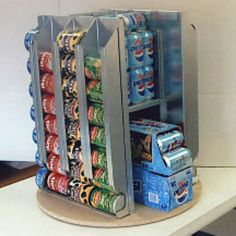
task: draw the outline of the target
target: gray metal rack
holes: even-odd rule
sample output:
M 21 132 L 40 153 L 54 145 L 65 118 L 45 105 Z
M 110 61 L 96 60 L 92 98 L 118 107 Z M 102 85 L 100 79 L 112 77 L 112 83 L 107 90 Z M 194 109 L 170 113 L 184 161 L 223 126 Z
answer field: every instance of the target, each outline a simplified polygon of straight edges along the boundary
M 36 126 L 39 136 L 39 149 L 43 162 L 46 163 L 45 136 L 43 129 L 43 120 L 39 79 L 39 69 L 37 64 L 39 51 L 53 51 L 53 67 L 55 82 L 56 111 L 60 146 L 60 154 L 62 158 L 64 170 L 69 171 L 69 165 L 67 155 L 67 149 L 63 101 L 61 89 L 61 78 L 59 48 L 55 43 L 55 39 L 58 33 L 63 30 L 71 30 L 86 29 L 87 33 L 75 50 L 75 55 L 77 66 L 76 76 L 78 85 L 78 93 L 80 120 L 81 140 L 85 176 L 92 179 L 91 149 L 87 108 L 86 78 L 84 72 L 84 56 L 100 57 L 101 61 L 104 114 L 109 185 L 116 191 L 124 194 L 126 199 L 126 206 L 116 216 L 121 217 L 134 212 L 130 134 L 129 126 L 130 118 L 150 116 L 165 122 L 182 125 L 186 139 L 186 143 L 195 157 L 198 152 L 197 78 L 196 47 L 196 31 L 190 24 L 185 14 L 180 12 L 132 10 L 142 12 L 146 17 L 147 26 L 154 34 L 154 49 L 156 57 L 154 59 L 154 71 L 157 95 L 154 99 L 141 104 L 128 106 L 128 93 L 127 82 L 128 76 L 126 68 L 125 51 L 125 26 L 123 20 L 116 16 L 117 13 L 123 13 L 131 10 L 111 9 L 65 17 L 40 17 L 39 22 L 44 25 L 35 39 L 32 51 L 33 78 L 34 98 L 37 119 Z M 171 50 L 166 43 L 169 29 L 174 25 L 179 31 L 179 39 L 181 43 L 181 48 L 177 53 L 181 60 L 180 69 L 180 75 L 177 82 L 172 80 L 167 67 Z M 177 111 L 172 108 L 178 107 Z

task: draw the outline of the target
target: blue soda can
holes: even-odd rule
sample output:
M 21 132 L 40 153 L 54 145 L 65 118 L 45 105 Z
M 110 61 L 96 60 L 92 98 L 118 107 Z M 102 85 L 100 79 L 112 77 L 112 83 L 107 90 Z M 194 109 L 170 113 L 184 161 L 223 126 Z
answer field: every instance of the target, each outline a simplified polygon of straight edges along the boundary
M 155 91 L 154 76 L 153 67 L 151 66 L 144 66 L 143 69 L 144 76 L 145 88 L 145 97 L 146 99 L 150 99 L 154 97 L 155 96 L 155 92 L 154 89 Z
M 27 70 L 29 73 L 30 75 L 31 73 L 31 60 L 32 59 L 28 58 L 27 63 Z
M 158 135 L 157 138 L 157 143 L 162 154 L 163 153 L 168 152 L 182 145 L 184 141 L 184 137 L 183 133 L 177 130 L 173 130 L 173 131 Z
M 40 189 L 44 189 L 47 185 L 47 179 L 49 172 L 47 168 L 44 167 L 40 169 L 37 173 L 35 177 L 35 181 L 37 185 Z
M 39 31 L 34 29 L 30 30 L 30 31 L 26 33 L 24 40 L 24 44 L 26 49 L 27 50 L 29 51 L 32 46 L 33 42 L 33 40 L 35 36 Z
M 130 97 L 130 93 L 131 87 L 130 81 L 128 78 L 128 105 L 130 105 L 131 101 Z
M 132 104 L 136 104 L 141 103 L 145 100 L 145 92 L 144 75 L 143 71 L 141 68 L 137 68 L 129 71 L 129 76 L 130 86 L 131 91 L 130 92 L 130 100 Z
M 30 96 L 33 97 L 33 91 L 32 84 L 32 80 L 29 85 L 28 91 Z
M 33 141 L 37 144 L 38 141 L 37 132 L 36 128 L 33 129 L 32 137 Z
M 129 66 L 128 59 L 128 44 L 127 37 L 125 37 L 125 54 L 126 64 L 126 68 L 127 70 Z
M 125 27 L 126 31 L 131 31 L 136 30 L 141 28 L 145 28 L 145 18 L 143 14 L 139 12 L 134 12 L 130 13 L 126 13 L 117 15 L 124 20 Z
M 171 169 L 173 171 L 177 171 L 188 166 L 191 166 L 192 164 L 191 152 L 190 151 L 188 148 L 181 147 L 179 148 L 178 148 L 166 153 L 164 153 L 162 157 L 167 167 Z
M 128 52 L 128 64 L 130 68 L 133 67 L 139 67 L 143 66 L 143 46 L 142 39 L 141 35 L 135 32 L 131 32 L 127 34 Z
M 30 111 L 30 116 L 33 121 L 35 121 L 35 109 L 34 105 L 32 105 Z
M 143 30 L 139 30 L 141 31 L 137 31 L 141 34 L 143 45 L 143 51 L 144 49 L 143 56 L 143 64 L 145 65 L 149 65 L 153 64 L 153 35 L 151 31 Z
M 35 160 L 36 164 L 40 166 L 40 167 L 44 167 L 44 163 L 40 160 L 39 152 L 37 151 L 35 155 Z

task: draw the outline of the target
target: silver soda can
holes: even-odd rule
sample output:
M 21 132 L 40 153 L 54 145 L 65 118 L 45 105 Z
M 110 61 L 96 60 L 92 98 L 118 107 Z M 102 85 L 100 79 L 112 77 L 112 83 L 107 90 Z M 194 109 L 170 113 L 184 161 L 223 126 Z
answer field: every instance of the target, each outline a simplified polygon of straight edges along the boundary
M 157 143 L 161 152 L 162 153 L 170 151 L 182 145 L 184 141 L 184 137 L 183 133 L 177 130 L 175 130 L 162 134 L 158 135 L 157 139 Z
M 190 150 L 187 148 L 181 147 L 163 154 L 163 159 L 167 167 L 171 169 L 173 171 L 178 171 L 184 168 L 192 165 L 192 161 L 191 154 Z

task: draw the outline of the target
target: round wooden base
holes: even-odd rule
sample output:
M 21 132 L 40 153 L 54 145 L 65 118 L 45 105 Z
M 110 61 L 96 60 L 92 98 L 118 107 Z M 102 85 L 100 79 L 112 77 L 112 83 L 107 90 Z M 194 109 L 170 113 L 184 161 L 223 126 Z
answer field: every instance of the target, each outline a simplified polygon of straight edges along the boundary
M 68 200 L 55 194 L 51 194 L 40 190 L 37 191 L 37 199 L 40 209 L 48 215 L 56 219 L 70 223 L 79 225 L 97 227 L 123 227 L 141 225 L 161 221 L 173 217 L 182 213 L 187 210 L 193 206 L 199 201 L 201 194 L 201 184 L 199 180 L 193 187 L 194 197 L 192 201 L 179 207 L 179 208 L 167 213 L 163 212 L 138 204 L 135 205 L 135 213 L 121 219 L 116 218 L 105 214 L 94 211 L 87 207 L 78 204 Z

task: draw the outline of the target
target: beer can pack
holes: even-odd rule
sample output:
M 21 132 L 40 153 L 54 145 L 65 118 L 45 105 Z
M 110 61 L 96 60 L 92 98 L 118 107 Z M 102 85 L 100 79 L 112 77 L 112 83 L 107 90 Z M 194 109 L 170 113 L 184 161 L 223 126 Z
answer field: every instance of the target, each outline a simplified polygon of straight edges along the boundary
M 30 31 L 26 33 L 24 40 L 24 45 L 26 49 L 27 50 L 29 51 L 32 46 L 33 42 L 35 36 L 39 31 L 35 29 L 34 29 L 30 30 Z
M 141 103 L 146 99 L 145 95 L 145 91 L 144 74 L 142 68 L 134 68 L 129 71 L 129 78 L 131 86 L 131 90 L 130 99 L 132 104 L 136 104 Z
M 98 125 L 104 125 L 104 112 L 103 105 L 101 104 L 96 103 L 92 103 L 88 108 L 88 119 L 90 123 Z
M 70 121 L 66 123 L 67 137 L 70 140 L 76 140 L 74 141 L 80 140 L 81 137 L 80 132 L 80 125 L 79 121 Z
M 44 118 L 44 124 L 45 130 L 49 133 L 54 134 L 58 134 L 57 128 L 57 124 L 56 117 L 55 115 L 47 114 Z
M 67 117 L 68 118 L 72 120 L 78 120 L 79 118 L 79 107 L 78 100 L 76 99 L 65 99 L 64 102 L 64 110 L 65 114 Z
M 39 169 L 35 177 L 35 180 L 37 185 L 40 189 L 44 189 L 47 185 L 47 178 L 49 173 L 50 173 L 47 168 L 43 167 L 44 168 Z
M 87 94 L 90 100 L 95 101 L 101 101 L 99 102 L 103 101 L 102 85 L 101 81 L 96 80 L 92 80 L 88 83 L 87 88 Z
M 33 121 L 35 121 L 35 110 L 34 105 L 32 105 L 30 111 L 30 116 Z
M 190 162 L 192 161 L 191 154 L 190 150 L 187 148 L 181 147 L 176 149 L 175 149 L 169 152 L 164 153 L 162 156 L 163 159 L 167 167 L 174 171 L 178 170 L 186 166 L 186 160 L 187 158 Z
M 77 98 L 78 96 L 78 90 L 76 78 L 75 76 L 65 76 L 62 80 L 62 86 L 63 96 L 66 98 L 73 98 L 71 97 Z
M 141 28 L 145 28 L 145 17 L 142 13 L 138 12 L 133 12 L 129 13 L 126 13 L 117 15 L 124 20 L 125 28 L 127 31 L 131 31 L 136 30 Z
M 90 135 L 91 143 L 94 144 L 99 145 L 97 146 L 105 147 L 106 143 L 105 136 L 105 129 L 101 127 L 96 126 L 92 126 L 90 129 Z
M 92 192 L 90 198 L 90 202 L 93 207 L 110 213 L 115 214 L 124 208 L 125 204 L 125 199 L 123 195 L 113 193 L 103 189 L 95 188 Z
M 91 153 L 92 165 L 97 168 L 107 169 L 105 168 L 107 168 L 107 164 L 106 153 L 105 149 L 101 148 L 94 148 Z
M 41 88 L 44 93 L 54 94 L 54 78 L 52 74 L 48 73 L 44 73 L 41 77 L 40 80 Z
M 86 57 L 85 60 L 85 67 L 84 69 L 86 77 L 90 79 L 94 79 L 101 80 L 101 59 L 92 57 Z
M 102 169 L 98 168 L 94 170 L 93 175 L 93 179 L 99 182 L 106 184 L 108 184 L 108 171 L 106 169 Z
M 55 191 L 64 195 L 68 195 L 68 189 L 69 183 L 71 179 L 71 178 L 68 177 L 55 172 L 51 172 L 48 176 L 47 181 L 47 187 L 51 190 Z
M 80 141 L 73 139 L 68 139 L 67 142 L 67 147 L 68 159 L 71 160 L 80 160 L 78 161 L 82 162 L 82 158 L 81 143 Z
M 143 64 L 146 65 L 152 65 L 153 63 L 153 35 L 151 31 L 143 30 L 141 30 L 137 32 L 141 35 L 143 44 Z
M 62 58 L 61 63 L 61 70 L 64 75 L 72 75 L 76 73 L 76 63 L 74 55 L 67 54 Z
M 168 152 L 182 145 L 184 141 L 184 137 L 183 133 L 177 130 L 173 130 L 173 131 L 158 135 L 157 138 L 157 143 L 161 152 L 161 153 Z
M 86 32 L 84 31 L 63 31 L 58 34 L 56 41 L 61 51 L 62 51 L 67 54 L 68 53 L 74 53 L 75 47 L 75 46 L 79 44 L 81 40 L 84 36 Z
M 32 84 L 32 80 L 29 85 L 28 91 L 30 96 L 33 97 L 33 91 Z
M 56 135 L 51 134 L 47 134 L 45 140 L 46 151 L 50 153 L 52 152 L 53 153 L 59 155 L 59 143 L 58 136 Z
M 32 138 L 35 144 L 37 144 L 38 140 L 36 127 L 35 129 L 34 127 L 32 134 Z
M 46 165 L 48 169 L 49 170 L 53 172 L 56 172 L 63 175 L 66 175 L 66 171 L 63 170 L 62 165 L 61 159 L 60 156 L 53 153 L 51 153 L 48 157 Z
M 145 88 L 145 99 L 150 99 L 154 97 L 155 95 L 155 91 L 154 76 L 153 67 L 151 66 L 144 66 L 143 69 L 144 74 Z
M 44 163 L 42 162 L 38 151 L 36 151 L 35 157 L 35 161 L 38 166 L 43 167 L 44 167 Z
M 27 70 L 29 73 L 30 75 L 31 73 L 31 58 L 28 58 L 27 63 Z
M 39 66 L 41 71 L 44 72 L 52 73 L 53 72 L 52 65 L 52 54 L 49 52 L 42 52 L 41 54 L 40 52 L 39 59 Z
M 129 68 L 135 67 L 139 67 L 143 66 L 144 53 L 143 46 L 142 38 L 140 34 L 136 32 L 131 32 L 126 35 L 127 39 L 128 58 L 128 62 Z
M 56 115 L 55 99 L 55 97 L 51 95 L 45 95 L 47 94 L 43 95 L 42 102 L 43 111 L 46 113 L 47 113 L 51 114 Z

